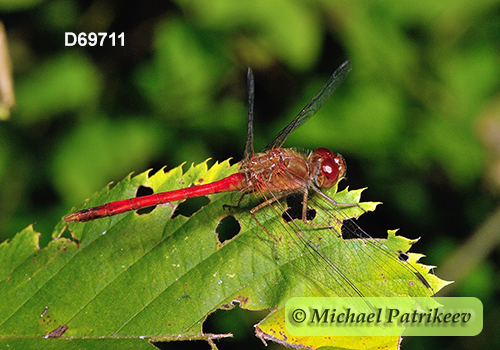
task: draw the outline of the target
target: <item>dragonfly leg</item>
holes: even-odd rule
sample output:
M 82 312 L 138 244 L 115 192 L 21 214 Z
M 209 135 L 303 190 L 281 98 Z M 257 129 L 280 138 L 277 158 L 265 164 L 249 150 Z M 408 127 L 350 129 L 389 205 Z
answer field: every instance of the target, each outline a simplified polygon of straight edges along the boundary
M 309 211 L 315 211 L 314 209 L 310 209 L 308 205 L 309 201 L 307 187 L 303 192 L 301 202 L 300 201 L 301 209 L 300 208 L 301 213 L 300 216 L 295 216 L 287 211 L 285 214 L 288 215 L 286 220 L 287 222 L 299 219 L 306 225 L 312 227 L 322 228 L 329 229 L 337 229 L 343 225 L 343 220 L 335 217 L 335 222 L 330 222 L 332 221 L 321 223 L 315 222 L 316 215 L 309 216 Z M 328 201 L 338 208 L 347 208 L 358 207 L 364 211 L 361 206 L 357 203 L 339 203 L 328 197 Z M 343 236 L 339 231 L 338 236 Z
M 308 193 L 307 188 L 306 188 L 303 193 L 302 208 L 302 219 L 303 223 L 307 224 L 307 214 L 308 206 L 307 208 L 308 198 Z
M 286 194 L 280 194 L 282 195 L 274 196 L 273 194 L 272 198 L 266 200 L 250 210 L 250 213 L 252 217 L 256 222 L 268 235 L 270 237 L 274 240 L 274 247 L 275 259 L 278 260 L 277 251 L 277 247 L 278 239 L 277 239 L 272 235 L 269 232 L 256 217 L 255 214 L 257 211 L 273 203 L 278 201 L 282 198 L 286 196 Z
M 248 193 L 244 192 L 239 199 L 236 205 L 223 204 L 223 208 L 224 210 L 239 209 L 240 207 L 240 205 L 243 199 Z

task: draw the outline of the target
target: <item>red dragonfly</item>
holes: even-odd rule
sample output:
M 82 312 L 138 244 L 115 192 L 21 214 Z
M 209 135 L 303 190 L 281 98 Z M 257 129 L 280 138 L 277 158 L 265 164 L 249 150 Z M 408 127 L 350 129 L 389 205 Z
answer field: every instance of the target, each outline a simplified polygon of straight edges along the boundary
M 300 207 L 293 216 L 290 211 L 285 211 L 282 216 L 285 222 L 292 223 L 295 234 L 300 238 L 302 247 L 308 251 L 314 253 L 315 259 L 327 265 L 327 270 L 332 271 L 336 282 L 352 296 L 363 296 L 363 294 L 354 284 L 307 236 L 303 230 L 293 223 L 295 218 L 307 223 L 314 218 L 308 206 L 310 192 L 317 194 L 330 206 L 325 210 L 339 214 L 340 205 L 321 191 L 335 186 L 345 177 L 346 163 L 342 156 L 324 148 L 319 148 L 307 155 L 298 151 L 281 147 L 289 135 L 308 120 L 319 110 L 346 78 L 351 69 L 350 62 L 346 60 L 334 73 L 317 94 L 291 122 L 259 153 L 255 154 L 253 147 L 253 124 L 254 82 L 252 70 L 248 68 L 248 94 L 249 116 L 244 158 L 239 164 L 239 171 L 216 182 L 160 193 L 117 201 L 78 211 L 64 217 L 65 222 L 84 222 L 115 215 L 133 210 L 137 210 L 175 201 L 218 193 L 238 191 L 244 195 L 254 193 L 262 196 L 263 202 L 250 210 L 252 216 L 262 229 L 272 236 L 254 215 L 257 211 L 276 202 L 284 197 L 299 196 Z M 416 268 L 407 262 L 408 257 L 404 252 L 395 253 L 379 241 L 372 238 L 354 223 L 355 227 L 350 233 L 356 238 L 364 239 L 403 268 L 415 275 L 422 284 L 428 295 L 432 289 L 429 284 Z M 333 218 L 338 222 L 343 219 Z M 376 263 L 375 258 L 370 258 Z

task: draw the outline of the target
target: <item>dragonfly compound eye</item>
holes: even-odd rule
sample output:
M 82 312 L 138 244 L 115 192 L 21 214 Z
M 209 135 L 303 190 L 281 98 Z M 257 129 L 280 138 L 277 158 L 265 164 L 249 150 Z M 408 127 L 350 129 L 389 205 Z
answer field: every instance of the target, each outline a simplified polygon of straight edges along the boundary
M 345 162 L 343 158 L 340 154 L 334 155 L 334 153 L 329 150 L 325 148 L 318 148 L 311 156 L 310 158 L 313 163 L 316 163 L 316 169 L 317 173 L 316 178 L 316 183 L 322 188 L 328 189 L 332 187 L 338 183 L 344 176 L 346 169 Z

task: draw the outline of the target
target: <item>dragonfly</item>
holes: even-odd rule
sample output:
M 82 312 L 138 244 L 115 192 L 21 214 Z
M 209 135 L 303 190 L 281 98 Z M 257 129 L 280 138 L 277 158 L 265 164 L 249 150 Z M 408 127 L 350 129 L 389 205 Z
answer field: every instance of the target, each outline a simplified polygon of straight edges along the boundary
M 311 258 L 312 263 L 319 262 L 327 273 L 326 280 L 330 276 L 346 291 L 348 296 L 363 296 L 363 292 L 342 271 L 308 236 L 294 221 L 299 220 L 309 225 L 316 215 L 308 205 L 312 194 L 319 196 L 326 212 L 332 212 L 331 217 L 337 222 L 344 220 L 338 218 L 341 205 L 321 191 L 335 187 L 346 176 L 346 162 L 342 156 L 326 148 L 320 148 L 308 153 L 282 147 L 289 135 L 316 114 L 346 78 L 351 70 L 350 61 L 344 61 L 315 96 L 289 124 L 279 132 L 259 154 L 254 152 L 253 130 L 254 108 L 254 79 L 252 71 L 249 67 L 247 72 L 248 90 L 248 117 L 247 136 L 244 152 L 244 158 L 239 163 L 237 172 L 218 181 L 155 194 L 116 201 L 75 212 L 64 217 L 65 222 L 84 222 L 116 215 L 133 210 L 137 210 L 196 197 L 225 192 L 239 192 L 243 194 L 237 206 L 245 195 L 253 193 L 262 197 L 262 202 L 250 210 L 250 214 L 261 228 L 277 241 L 256 216 L 258 211 L 285 198 L 299 198 L 291 206 L 295 209 L 293 215 L 280 204 L 284 225 L 291 227 L 302 247 Z M 393 251 L 378 240 L 374 239 L 354 223 L 355 228 L 350 231 L 356 238 L 363 239 L 375 248 L 384 256 L 388 256 L 398 268 L 408 271 L 416 277 L 427 294 L 433 294 L 431 286 L 419 271 L 409 263 L 405 253 Z M 376 258 L 371 256 L 372 262 L 377 263 Z M 344 204 L 344 206 L 354 206 L 358 204 Z

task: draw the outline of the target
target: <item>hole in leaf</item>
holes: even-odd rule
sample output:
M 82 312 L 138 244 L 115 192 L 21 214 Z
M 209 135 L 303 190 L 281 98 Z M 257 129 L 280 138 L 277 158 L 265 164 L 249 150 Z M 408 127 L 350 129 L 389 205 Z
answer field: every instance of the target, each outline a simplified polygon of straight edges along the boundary
M 286 201 L 288 207 L 282 215 L 282 219 L 283 218 L 285 222 L 289 222 L 295 220 L 295 219 L 302 220 L 303 200 L 303 196 L 300 194 L 292 194 L 287 196 Z M 314 219 L 316 215 L 316 209 L 306 208 L 306 220 L 310 221 Z
M 216 232 L 220 243 L 222 243 L 233 238 L 240 232 L 241 228 L 240 224 L 233 215 L 228 215 L 219 221 L 216 228 Z
M 354 219 L 345 219 L 347 220 L 343 220 L 341 229 L 342 239 L 347 240 L 363 238 L 363 233 L 358 226 L 354 221 Z
M 269 311 L 252 311 L 241 309 L 236 303 L 236 307 L 229 309 L 220 309 L 209 315 L 203 324 L 203 333 L 221 334 L 232 333 L 234 338 L 223 338 L 217 341 L 217 347 L 219 350 L 230 349 L 259 349 L 263 348 L 262 341 L 256 337 L 253 326 L 268 315 Z
M 69 240 L 74 242 L 77 246 L 77 248 L 80 244 L 80 240 L 79 240 L 73 236 L 72 231 L 67 225 L 64 230 L 62 232 L 58 237 L 61 238 L 65 238 Z M 51 241 L 50 236 L 46 237 L 43 237 L 46 235 L 41 235 L 39 239 L 39 249 L 42 249 L 46 247 L 50 242 Z
M 204 206 L 205 206 L 210 203 L 210 200 L 205 196 L 201 196 L 203 197 L 199 197 L 191 198 L 179 204 L 176 209 L 172 218 L 174 218 L 179 215 L 183 215 L 184 216 L 189 217 L 199 210 Z
M 165 350 L 187 350 L 196 349 L 209 350 L 210 346 L 208 342 L 202 340 L 186 341 L 179 341 L 159 342 L 153 343 L 158 349 Z
M 136 197 L 141 197 L 153 194 L 154 192 L 152 188 L 144 186 L 140 186 L 137 191 L 136 193 Z M 153 211 L 156 207 L 157 206 L 154 206 L 146 208 L 138 210 L 137 209 L 137 214 L 142 215 L 147 214 Z
M 364 217 L 356 219 L 344 219 L 342 222 L 342 237 L 344 240 L 355 239 L 376 238 L 374 239 L 381 238 L 387 238 L 387 234 L 383 235 L 378 235 L 372 231 L 375 230 L 366 231 L 362 228 L 370 226 L 364 224 Z M 361 225 L 358 224 L 361 223 Z
M 410 256 L 406 253 L 400 250 L 398 252 L 399 255 L 398 256 L 399 260 L 404 261 L 402 262 L 408 261 L 409 257 Z

